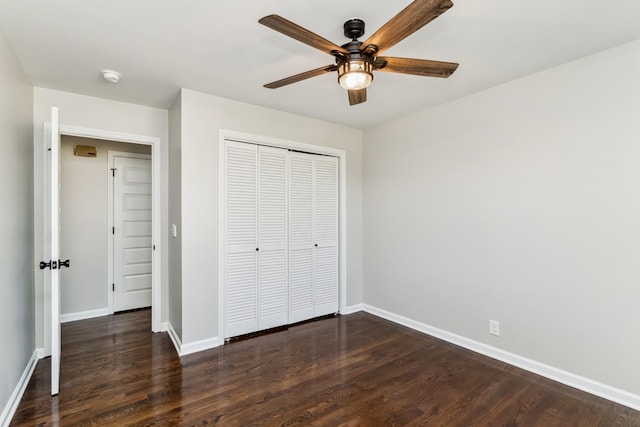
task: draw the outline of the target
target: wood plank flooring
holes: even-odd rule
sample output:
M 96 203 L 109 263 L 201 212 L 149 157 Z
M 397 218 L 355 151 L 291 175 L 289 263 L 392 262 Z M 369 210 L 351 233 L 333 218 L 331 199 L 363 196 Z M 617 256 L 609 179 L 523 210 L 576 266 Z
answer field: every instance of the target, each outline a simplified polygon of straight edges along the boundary
M 296 326 L 287 330 L 222 346 L 179 359 L 167 334 L 150 334 L 150 310 L 146 310 L 63 324 L 61 391 L 57 398 L 49 396 L 50 366 L 48 359 L 40 360 L 11 426 L 142 425 L 200 425 L 217 424 L 225 426 L 271 425 L 366 426 L 640 426 L 640 413 L 413 331 L 365 313 L 358 313 Z

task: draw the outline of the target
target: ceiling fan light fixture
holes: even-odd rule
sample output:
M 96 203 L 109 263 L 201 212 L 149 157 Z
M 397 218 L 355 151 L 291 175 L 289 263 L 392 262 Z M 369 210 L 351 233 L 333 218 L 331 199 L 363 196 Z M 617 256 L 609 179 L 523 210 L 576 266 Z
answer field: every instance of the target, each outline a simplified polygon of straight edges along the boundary
M 358 90 L 363 89 L 369 86 L 373 79 L 373 66 L 371 62 L 365 59 L 357 58 L 359 59 L 350 59 L 345 61 L 338 65 L 338 82 L 345 90 Z

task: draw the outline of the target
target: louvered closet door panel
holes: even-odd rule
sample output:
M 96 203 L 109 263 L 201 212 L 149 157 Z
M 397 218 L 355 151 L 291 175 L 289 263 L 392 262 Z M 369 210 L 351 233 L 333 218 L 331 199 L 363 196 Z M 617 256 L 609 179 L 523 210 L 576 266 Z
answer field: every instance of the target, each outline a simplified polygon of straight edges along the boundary
M 257 255 L 254 253 L 233 253 L 227 255 L 225 273 L 226 278 L 225 285 L 225 338 L 241 335 L 257 331 L 258 326 L 257 313 L 257 265 L 256 261 Z
M 256 145 L 225 141 L 225 194 L 224 207 L 225 237 L 224 296 L 225 338 L 256 331 L 258 326 L 257 263 L 258 232 L 257 211 L 257 172 L 258 150 Z
M 313 286 L 313 253 L 314 249 L 313 228 L 313 155 L 291 152 L 289 156 L 290 168 L 289 191 L 289 323 L 293 323 L 314 317 Z
M 314 262 L 314 317 L 320 316 L 337 312 L 339 307 L 338 296 L 338 159 L 334 157 L 322 156 L 316 156 L 314 168 L 314 235 L 315 239 Z
M 258 331 L 287 324 L 288 320 L 287 233 L 287 164 L 288 150 L 260 146 L 258 152 L 259 163 L 258 170 L 258 242 L 259 246 L 258 259 Z

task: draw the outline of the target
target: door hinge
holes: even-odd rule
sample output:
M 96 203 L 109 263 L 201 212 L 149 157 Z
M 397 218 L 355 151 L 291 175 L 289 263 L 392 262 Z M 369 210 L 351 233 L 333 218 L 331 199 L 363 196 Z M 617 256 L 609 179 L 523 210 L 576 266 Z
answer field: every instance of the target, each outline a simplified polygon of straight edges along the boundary
M 112 283 L 112 291 L 115 291 L 115 283 Z
M 112 227 L 112 234 L 115 234 L 115 227 Z
M 112 176 L 115 177 L 115 174 L 116 168 L 112 168 L 110 169 L 112 172 Z

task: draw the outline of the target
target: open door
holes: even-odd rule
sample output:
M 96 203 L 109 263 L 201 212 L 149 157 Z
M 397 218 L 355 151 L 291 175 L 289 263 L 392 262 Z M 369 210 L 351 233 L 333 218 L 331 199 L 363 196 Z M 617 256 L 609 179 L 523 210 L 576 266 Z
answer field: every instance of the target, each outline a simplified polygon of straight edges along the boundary
M 45 205 L 45 219 L 47 223 L 45 227 L 45 261 L 40 261 L 40 269 L 45 270 L 45 284 L 50 285 L 51 321 L 51 394 L 56 395 L 59 391 L 60 357 L 60 295 L 59 268 L 69 265 L 69 261 L 60 262 L 59 255 L 59 155 L 60 143 L 58 113 L 57 107 L 52 107 L 51 114 L 51 122 L 45 136 L 48 153 L 47 159 L 48 163 L 48 177 L 49 185 L 46 191 L 48 195 Z
M 58 111 L 57 107 L 52 107 L 51 116 L 50 165 L 50 205 L 51 257 L 51 344 L 52 348 L 51 359 L 51 394 L 56 395 L 59 391 L 60 357 L 61 344 L 60 315 L 60 294 L 59 271 L 57 267 L 57 262 L 59 259 L 59 160 L 60 144 Z

